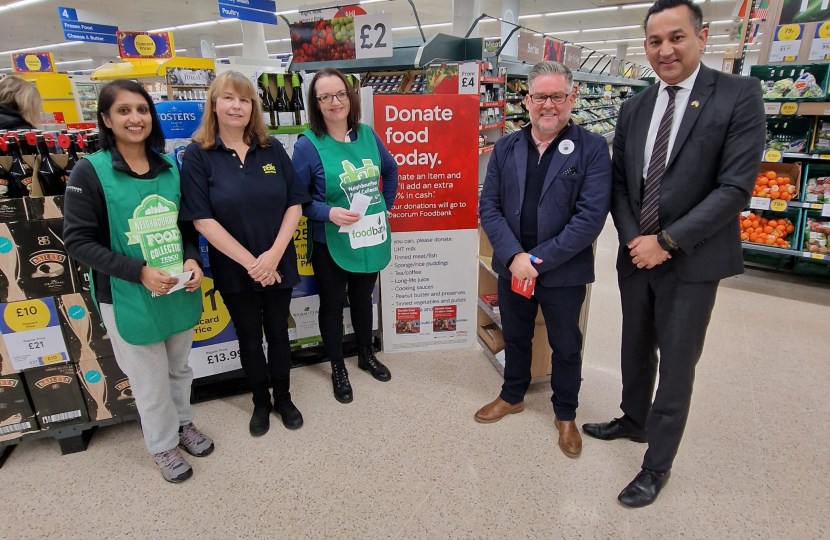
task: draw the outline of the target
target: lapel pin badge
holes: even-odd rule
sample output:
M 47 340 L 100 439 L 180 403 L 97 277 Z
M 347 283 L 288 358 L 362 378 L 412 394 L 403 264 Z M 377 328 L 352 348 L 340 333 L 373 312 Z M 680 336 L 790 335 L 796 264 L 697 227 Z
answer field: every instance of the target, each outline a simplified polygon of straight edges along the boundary
M 699 107 L 699 102 L 697 101 L 693 101 L 691 104 L 691 106 L 696 108 Z

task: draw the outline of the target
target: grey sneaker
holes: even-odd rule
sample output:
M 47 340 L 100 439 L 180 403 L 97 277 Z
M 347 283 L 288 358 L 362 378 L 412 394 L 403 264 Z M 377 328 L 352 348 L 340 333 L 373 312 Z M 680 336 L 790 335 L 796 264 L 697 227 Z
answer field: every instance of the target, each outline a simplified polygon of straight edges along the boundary
M 158 465 L 165 480 L 172 483 L 179 483 L 188 479 L 193 475 L 193 471 L 190 465 L 183 457 L 178 448 L 155 454 L 153 457 L 157 465 Z
M 201 432 L 191 423 L 180 427 L 179 436 L 179 446 L 183 447 L 190 455 L 197 457 L 203 457 L 209 455 L 214 449 L 214 444 L 212 440 Z

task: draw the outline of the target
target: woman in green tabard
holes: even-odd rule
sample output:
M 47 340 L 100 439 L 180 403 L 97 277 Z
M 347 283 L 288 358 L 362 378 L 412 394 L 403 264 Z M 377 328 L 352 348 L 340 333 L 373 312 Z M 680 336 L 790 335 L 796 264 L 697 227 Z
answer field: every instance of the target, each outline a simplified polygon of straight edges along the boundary
M 91 268 L 92 289 L 119 365 L 130 381 L 147 447 L 166 481 L 181 482 L 192 476 L 192 469 L 177 448 L 181 446 L 193 456 L 206 456 L 214 450 L 213 441 L 194 428 L 190 395 L 193 372 L 187 364 L 195 327 L 201 317 L 202 307 L 200 288 L 202 275 L 197 233 L 192 223 L 178 221 L 180 198 L 179 172 L 172 159 L 162 154 L 165 142 L 152 99 L 135 81 L 118 80 L 103 86 L 98 101 L 98 121 L 102 150 L 81 160 L 70 175 L 65 197 L 64 241 L 69 255 Z
M 373 294 L 378 273 L 391 260 L 391 238 L 387 213 L 394 204 L 398 181 L 397 163 L 372 128 L 360 123 L 360 106 L 355 89 L 340 71 L 326 67 L 315 74 L 310 84 L 308 99 L 310 129 L 304 132 L 295 144 L 292 160 L 299 177 L 309 189 L 314 202 L 304 207 L 304 213 L 311 223 L 312 235 L 309 250 L 320 300 L 319 325 L 325 351 L 332 364 L 332 379 L 335 398 L 342 403 L 352 402 L 353 396 L 342 352 L 343 310 L 347 295 L 359 350 L 358 367 L 369 372 L 375 379 L 386 382 L 392 378 L 389 370 L 375 357 L 372 346 Z M 357 193 L 370 198 L 369 206 L 363 217 L 350 209 Z

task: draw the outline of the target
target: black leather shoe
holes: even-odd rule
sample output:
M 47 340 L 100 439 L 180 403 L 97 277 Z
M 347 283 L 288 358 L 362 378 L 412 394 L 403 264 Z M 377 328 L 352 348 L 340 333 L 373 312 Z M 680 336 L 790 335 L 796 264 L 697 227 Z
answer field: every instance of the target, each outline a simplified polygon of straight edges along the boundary
M 274 410 L 281 418 L 284 426 L 289 429 L 298 429 L 303 426 L 303 416 L 293 403 L 291 399 L 290 388 L 290 375 L 289 377 L 281 378 L 272 377 L 273 390 L 274 394 Z
M 345 364 L 343 360 L 341 360 L 332 362 L 332 379 L 334 395 L 338 402 L 343 403 L 349 403 L 353 401 L 353 394 Z
M 391 374 L 388 368 L 376 358 L 372 346 L 368 347 L 359 347 L 358 366 L 361 370 L 368 371 L 376 380 L 383 382 L 387 382 L 391 380 Z
M 663 474 L 659 474 L 653 471 L 643 469 L 629 485 L 622 491 L 618 497 L 619 501 L 626 506 L 633 508 L 639 508 L 649 505 L 654 502 L 662 489 L 667 483 L 671 475 L 671 471 L 668 471 Z
M 271 403 L 267 404 L 262 403 L 258 404 L 255 404 L 253 414 L 249 426 L 250 434 L 256 438 L 265 434 L 269 431 L 270 425 Z
M 623 438 L 628 438 L 634 442 L 643 443 L 647 443 L 647 432 L 636 431 L 626 428 L 623 424 L 621 419 L 615 419 L 610 422 L 604 423 L 583 424 L 582 429 L 588 435 L 594 438 L 608 441 Z

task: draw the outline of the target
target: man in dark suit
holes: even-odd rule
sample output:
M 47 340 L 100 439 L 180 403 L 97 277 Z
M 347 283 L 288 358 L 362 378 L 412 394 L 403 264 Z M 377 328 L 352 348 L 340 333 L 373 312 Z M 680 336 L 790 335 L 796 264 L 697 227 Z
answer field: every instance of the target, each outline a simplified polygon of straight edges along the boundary
M 477 412 L 474 418 L 483 424 L 498 421 L 507 414 L 522 412 L 523 400 L 531 379 L 531 356 L 536 317 L 540 306 L 544 317 L 552 350 L 552 400 L 560 449 L 571 458 L 581 455 L 582 443 L 575 421 L 581 378 L 582 335 L 579 328 L 579 317 L 586 293 L 586 284 L 594 281 L 593 244 L 603 227 L 609 210 L 611 191 L 611 168 L 608 144 L 603 136 L 591 133 L 571 121 L 570 116 L 576 97 L 572 74 L 563 64 L 543 61 L 533 67 L 528 75 L 529 93 L 525 98 L 531 121 L 530 125 L 497 141 L 489 163 L 479 207 L 482 226 L 494 249 L 493 268 L 499 274 L 498 291 L 506 359 L 504 382 L 500 397 Z M 511 290 L 512 277 L 522 280 L 537 278 L 534 295 L 529 299 Z
M 621 357 L 623 417 L 609 422 L 582 426 L 587 435 L 604 440 L 623 438 L 649 443 L 640 474 L 619 494 L 620 502 L 636 508 L 653 502 L 668 479 L 688 418 L 696 366 L 701 354 L 720 279 L 742 273 L 743 265 L 738 216 L 750 200 L 765 141 L 765 119 L 760 86 L 756 79 L 723 74 L 701 65 L 700 56 L 706 44 L 708 29 L 702 27 L 702 10 L 689 0 L 659 0 L 650 8 L 645 21 L 647 57 L 661 81 L 623 104 L 619 115 L 613 147 L 613 194 L 611 211 L 620 239 L 617 267 L 623 314 Z M 654 395 L 659 347 L 659 387 Z

